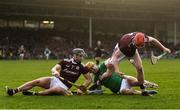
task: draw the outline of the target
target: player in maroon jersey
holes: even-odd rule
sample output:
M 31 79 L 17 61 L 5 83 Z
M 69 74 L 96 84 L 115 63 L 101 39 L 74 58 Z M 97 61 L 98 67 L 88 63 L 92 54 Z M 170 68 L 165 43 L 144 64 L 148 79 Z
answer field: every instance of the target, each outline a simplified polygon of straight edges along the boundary
M 144 82 L 144 71 L 141 58 L 139 54 L 137 49 L 139 48 L 143 48 L 144 47 L 146 43 L 152 43 L 157 47 L 161 49 L 163 51 L 169 53 L 171 52 L 171 50 L 162 45 L 158 40 L 141 32 L 132 32 L 134 33 L 129 33 L 124 35 L 119 39 L 117 44 L 116 45 L 113 53 L 111 57 L 107 60 L 104 62 L 107 64 L 107 68 L 108 68 L 105 74 L 103 74 L 97 82 L 97 84 L 100 84 L 101 81 L 112 75 L 112 72 L 117 71 L 115 72 L 119 73 L 119 69 L 118 64 L 124 57 L 127 57 L 129 60 L 133 65 L 136 69 L 137 73 L 137 79 L 139 84 L 142 91 L 145 91 L 145 88 L 143 84 Z
M 71 95 L 71 92 L 68 90 L 73 86 L 70 84 L 66 81 L 60 79 L 59 76 L 65 79 L 74 83 L 75 83 L 82 73 L 85 79 L 83 86 L 87 87 L 90 85 L 91 81 L 91 77 L 88 73 L 88 69 L 85 68 L 81 63 L 85 55 L 85 53 L 83 49 L 79 48 L 75 48 L 74 50 L 73 48 L 73 58 L 71 59 L 65 59 L 61 61 L 52 68 L 52 77 L 42 77 L 26 83 L 20 86 L 15 89 L 13 89 L 6 87 L 6 90 L 7 94 L 11 96 L 19 92 L 23 92 L 24 95 L 41 95 L 58 94 L 67 95 Z M 41 87 L 45 89 L 44 91 L 36 92 L 31 92 L 27 90 L 29 90 L 36 86 Z M 76 91 L 81 94 L 83 92 L 79 89 Z

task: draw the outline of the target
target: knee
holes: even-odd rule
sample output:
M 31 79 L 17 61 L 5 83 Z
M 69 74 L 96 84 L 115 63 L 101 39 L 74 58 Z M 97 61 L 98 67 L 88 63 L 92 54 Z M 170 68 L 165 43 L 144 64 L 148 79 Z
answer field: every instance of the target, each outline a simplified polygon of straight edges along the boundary
M 63 88 L 55 87 L 51 89 L 52 92 L 56 94 L 59 94 L 63 93 L 64 89 Z
M 41 82 L 39 81 L 41 80 L 37 79 L 33 81 L 32 82 L 33 85 L 37 85 Z

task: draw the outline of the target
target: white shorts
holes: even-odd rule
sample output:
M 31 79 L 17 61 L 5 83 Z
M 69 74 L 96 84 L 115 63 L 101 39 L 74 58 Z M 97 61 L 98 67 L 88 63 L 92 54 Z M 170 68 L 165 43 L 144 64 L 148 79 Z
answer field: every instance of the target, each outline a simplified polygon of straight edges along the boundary
M 50 54 L 45 54 L 46 57 L 49 57 Z
M 128 89 L 126 88 L 130 89 L 130 85 L 128 83 L 127 79 L 123 79 L 121 85 L 119 92 L 121 93 L 123 89 Z
M 21 52 L 20 57 L 24 57 L 24 53 L 22 53 Z
M 64 89 L 67 90 L 69 89 L 63 82 L 54 76 L 52 78 L 51 76 L 50 88 L 55 87 L 59 87 Z
M 117 43 L 114 49 L 114 53 L 113 51 L 112 56 L 105 61 L 105 64 L 113 64 L 111 65 L 117 64 L 122 60 L 126 57 L 125 56 L 121 51 L 118 46 L 118 45 Z

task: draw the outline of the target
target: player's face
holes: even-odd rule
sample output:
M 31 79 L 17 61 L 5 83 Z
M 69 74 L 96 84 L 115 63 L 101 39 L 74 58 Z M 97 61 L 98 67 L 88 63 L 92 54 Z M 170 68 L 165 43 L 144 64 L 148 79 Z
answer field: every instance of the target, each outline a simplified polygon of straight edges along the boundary
M 84 59 L 84 55 L 78 54 L 80 55 L 74 55 L 75 60 L 78 62 L 80 62 Z

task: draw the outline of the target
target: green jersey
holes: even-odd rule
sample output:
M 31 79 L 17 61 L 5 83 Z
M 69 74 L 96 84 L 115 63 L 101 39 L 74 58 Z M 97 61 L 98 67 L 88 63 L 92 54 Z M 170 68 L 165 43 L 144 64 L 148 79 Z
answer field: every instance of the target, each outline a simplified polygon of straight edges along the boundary
M 108 88 L 114 93 L 115 93 L 119 92 L 121 85 L 122 79 L 119 75 L 114 72 L 113 72 L 111 76 L 102 81 L 102 83 L 101 84 Z M 100 75 L 104 74 L 106 72 L 107 68 L 104 63 L 104 62 L 100 64 L 99 67 L 99 71 L 96 75 L 95 73 L 94 81 L 97 81 L 98 80 Z

